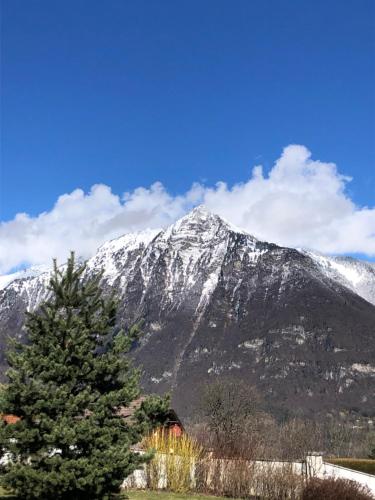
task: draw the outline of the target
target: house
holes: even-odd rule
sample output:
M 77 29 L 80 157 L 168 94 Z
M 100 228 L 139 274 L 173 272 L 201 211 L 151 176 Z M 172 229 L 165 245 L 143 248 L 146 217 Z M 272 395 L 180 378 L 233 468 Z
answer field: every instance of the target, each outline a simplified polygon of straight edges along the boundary
M 21 418 L 15 415 L 9 414 L 3 414 L 5 415 L 0 415 L 0 419 L 6 423 L 8 425 L 17 423 Z
M 174 435 L 180 437 L 185 431 L 181 421 L 175 411 L 171 407 L 166 414 L 165 419 L 164 428 Z M 120 417 L 124 418 L 125 421 L 129 419 L 130 422 L 135 412 L 138 410 L 142 403 L 146 398 L 145 396 L 142 396 L 132 402 L 128 407 L 122 407 L 118 409 L 117 414 Z

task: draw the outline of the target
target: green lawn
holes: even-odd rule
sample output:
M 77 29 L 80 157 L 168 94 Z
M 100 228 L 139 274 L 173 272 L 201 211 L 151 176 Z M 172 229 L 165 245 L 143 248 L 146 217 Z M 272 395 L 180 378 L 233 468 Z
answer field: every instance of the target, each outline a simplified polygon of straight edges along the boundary
M 201 495 L 187 494 L 178 494 L 165 492 L 145 491 L 135 491 L 131 492 L 126 492 L 130 500 L 187 500 L 191 499 L 202 500 L 214 500 L 220 498 L 218 497 Z M 15 498 L 10 495 L 5 494 L 5 492 L 0 486 L 0 499 L 15 500 Z

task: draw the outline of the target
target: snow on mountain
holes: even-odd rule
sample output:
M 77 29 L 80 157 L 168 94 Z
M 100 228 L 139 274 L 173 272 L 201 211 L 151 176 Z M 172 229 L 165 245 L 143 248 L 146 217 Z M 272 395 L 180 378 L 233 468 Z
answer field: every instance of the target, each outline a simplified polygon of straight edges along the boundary
M 247 257 L 255 262 L 264 251 L 260 242 L 248 233 L 207 210 L 205 206 L 200 205 L 166 229 L 147 230 L 135 233 L 129 233 L 103 244 L 88 262 L 88 273 L 103 270 L 103 278 L 110 287 L 120 278 L 120 284 L 124 285 L 134 271 L 134 264 L 139 262 L 143 280 L 145 285 L 149 282 L 158 259 L 161 255 L 167 256 L 169 264 L 167 271 L 167 291 L 171 294 L 184 288 L 193 286 L 197 278 L 197 270 L 202 266 L 210 270 L 202 287 L 202 301 L 207 298 L 214 288 L 218 278 L 221 263 L 227 249 L 227 231 L 244 237 Z M 348 257 L 328 256 L 304 249 L 298 251 L 308 256 L 315 262 L 324 275 L 350 289 L 373 304 L 375 304 L 375 265 L 367 262 Z M 20 293 L 27 296 L 35 308 L 39 301 L 32 297 L 34 291 L 40 288 L 40 284 L 48 283 L 51 268 L 45 265 L 33 267 L 0 277 L 0 290 L 11 284 Z M 137 260 L 133 260 L 134 254 L 139 254 Z M 43 296 L 39 293 L 40 300 Z
M 14 281 L 17 280 L 22 280 L 26 278 L 33 278 L 38 276 L 45 272 L 48 272 L 48 266 L 44 265 L 38 266 L 33 266 L 27 269 L 25 269 L 4 275 L 0 276 L 0 290 L 4 288 Z
M 198 285 L 200 296 L 195 308 L 199 310 L 206 303 L 217 282 L 224 257 L 228 249 L 229 240 L 227 235 L 235 233 L 240 235 L 247 243 L 246 250 L 253 260 L 262 253 L 256 249 L 257 240 L 246 232 L 237 229 L 216 215 L 212 214 L 203 206 L 199 206 L 170 226 L 165 230 L 148 231 L 132 235 L 127 235 L 107 243 L 100 247 L 97 253 L 88 263 L 88 271 L 104 268 L 104 278 L 110 286 L 117 282 L 121 290 L 126 290 L 126 285 L 139 270 L 144 290 L 143 296 L 147 297 L 147 289 L 156 274 L 160 272 L 159 265 L 163 259 L 163 272 L 165 276 L 165 292 L 163 299 L 166 307 L 173 302 L 180 304 L 191 289 Z
M 316 262 L 323 273 L 330 278 L 349 288 L 363 298 L 375 305 L 375 265 L 371 263 L 349 257 L 333 256 L 326 256 L 313 252 L 304 250 L 304 253 L 312 258 Z
M 159 234 L 160 230 L 146 230 L 141 232 L 126 234 L 118 238 L 105 243 L 99 248 L 97 252 L 88 262 L 88 271 L 95 271 L 104 270 L 103 278 L 111 285 L 118 276 L 125 268 L 130 256 L 135 252 L 146 248 L 153 239 Z
M 201 297 L 196 307 L 201 307 L 213 290 L 217 282 L 222 262 L 227 249 L 229 231 L 242 236 L 246 242 L 246 250 L 254 261 L 263 252 L 256 248 L 257 240 L 249 234 L 233 226 L 216 215 L 212 214 L 203 206 L 199 206 L 164 230 L 148 230 L 136 233 L 129 233 L 103 244 L 92 258 L 87 261 L 87 273 L 103 271 L 103 278 L 107 286 L 111 286 L 118 280 L 120 289 L 125 291 L 127 283 L 136 270 L 140 269 L 145 290 L 156 270 L 161 257 L 166 258 L 166 291 L 171 300 L 177 296 L 184 300 L 181 292 L 194 286 L 202 269 L 207 270 L 204 283 L 201 283 Z M 44 295 L 38 290 L 48 282 L 50 271 L 44 266 L 6 276 L 0 277 L 1 289 L 10 286 L 27 300 L 31 309 L 35 308 Z

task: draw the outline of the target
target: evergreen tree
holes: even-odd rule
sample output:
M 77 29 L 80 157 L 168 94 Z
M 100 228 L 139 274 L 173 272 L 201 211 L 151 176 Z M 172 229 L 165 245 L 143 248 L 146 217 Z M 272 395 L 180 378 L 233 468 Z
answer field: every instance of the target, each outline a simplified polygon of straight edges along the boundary
M 127 406 L 139 396 L 139 372 L 124 355 L 138 335 L 138 328 L 134 327 L 128 332 L 117 331 L 115 326 L 117 306 L 115 298 L 104 298 L 99 285 L 102 275 L 84 279 L 85 265 L 76 266 L 73 253 L 64 271 L 58 269 L 55 261 L 53 274 L 50 283 L 50 296 L 36 312 L 27 314 L 26 328 L 28 333 L 26 345 L 16 341 L 8 354 L 8 384 L 3 394 L 1 412 L 22 417 L 16 424 L 0 426 L 0 444 L 13 460 L 6 465 L 2 481 L 4 486 L 12 489 L 22 499 L 75 499 L 80 500 L 108 499 L 119 490 L 123 480 L 151 456 L 134 453 L 130 447 L 141 440 L 143 434 L 161 419 L 168 406 L 168 400 L 153 397 L 145 401 L 130 423 L 115 414 L 119 407 Z

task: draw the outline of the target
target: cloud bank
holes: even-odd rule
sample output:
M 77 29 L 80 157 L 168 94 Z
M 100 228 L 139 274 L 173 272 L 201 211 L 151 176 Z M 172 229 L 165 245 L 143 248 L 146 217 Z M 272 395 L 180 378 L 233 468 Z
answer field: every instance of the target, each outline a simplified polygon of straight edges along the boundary
M 254 166 L 250 179 L 231 187 L 222 181 L 211 187 L 196 183 L 184 194 L 173 197 L 159 181 L 148 188 L 141 187 L 120 196 L 112 192 L 110 187 L 102 184 L 94 185 L 87 194 L 80 189 L 60 196 L 51 210 L 34 217 L 20 212 L 12 221 L 0 223 L 0 273 L 5 273 L 21 264 L 34 265 L 49 263 L 54 256 L 63 262 L 71 249 L 85 258 L 90 257 L 102 243 L 125 233 L 150 228 L 164 227 L 183 215 L 195 205 L 203 203 L 211 210 L 261 239 L 287 246 L 312 248 L 325 253 L 362 253 L 375 257 L 375 207 L 358 207 L 350 198 L 345 188 L 350 179 L 340 174 L 335 164 L 312 160 L 309 149 L 300 145 L 291 145 L 285 148 L 268 175 L 264 176 L 262 166 Z

